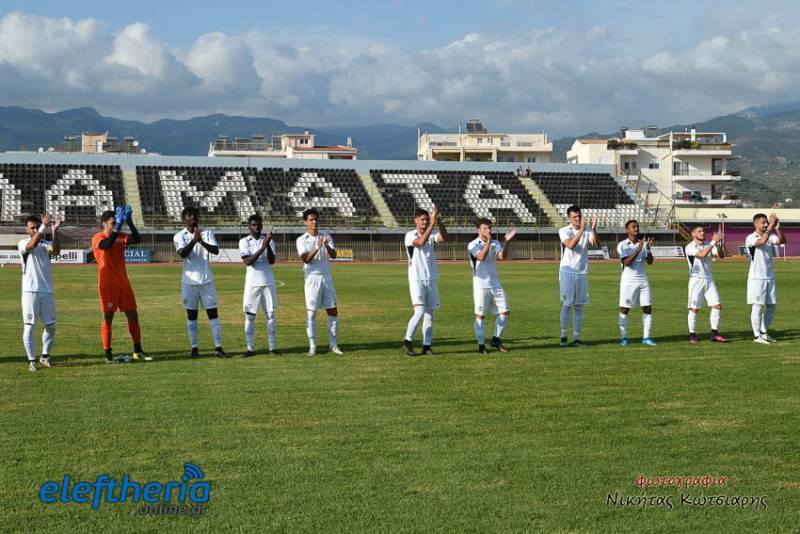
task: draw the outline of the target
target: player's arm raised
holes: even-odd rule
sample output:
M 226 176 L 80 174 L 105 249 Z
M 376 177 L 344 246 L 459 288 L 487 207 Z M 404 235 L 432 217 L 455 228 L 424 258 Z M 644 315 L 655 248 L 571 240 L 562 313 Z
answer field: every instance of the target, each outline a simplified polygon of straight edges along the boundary
M 115 225 L 113 229 L 106 238 L 102 239 L 98 242 L 98 248 L 105 250 L 110 250 L 113 246 L 121 230 L 125 216 L 125 209 L 122 205 L 115 208 Z
M 276 263 L 276 257 L 274 248 L 273 233 L 269 231 L 266 235 L 266 244 L 267 256 L 269 264 L 272 265 Z
M 585 231 L 585 219 L 581 218 L 580 226 L 576 233 L 574 237 L 570 239 L 565 239 L 561 242 L 565 247 L 569 249 L 573 249 L 577 246 Z
M 786 244 L 786 241 L 785 236 L 780 226 L 780 222 L 776 215 L 775 218 L 775 222 L 774 231 L 778 238 L 778 244 L 782 244 L 780 245 Z
M 412 245 L 415 247 L 420 248 L 426 245 L 433 231 L 439 212 L 438 208 L 434 207 L 432 211 L 430 220 L 428 225 L 423 234 L 412 241 Z
M 440 242 L 444 242 L 447 238 L 448 235 L 446 227 L 441 217 L 441 213 L 437 207 L 434 207 L 433 211 L 435 214 L 435 221 L 438 225 L 439 231 L 439 235 L 437 241 Z
M 201 233 L 199 227 L 195 227 L 193 235 L 193 239 L 185 246 L 177 250 L 179 255 L 183 259 L 187 258 L 192 251 L 195 245 L 201 241 L 202 239 Z
M 37 247 L 44 237 L 44 234 L 48 225 L 50 221 L 50 214 L 44 214 L 41 219 L 42 221 L 37 233 L 28 242 L 25 247 L 26 251 L 32 251 Z
M 56 216 L 52 223 L 52 241 L 50 253 L 53 256 L 58 256 L 61 250 L 60 239 L 58 232 L 61 222 L 59 218 Z
M 713 253 L 714 247 L 721 243 L 722 237 L 718 232 L 715 232 L 712 237 L 712 239 L 706 246 L 699 250 L 695 253 L 695 257 L 700 258 L 706 257 L 708 255 Z M 718 251 L 718 257 L 724 257 L 724 249 L 721 247 L 717 249 Z
M 477 261 L 484 262 L 489 253 L 493 247 L 492 246 L 492 240 L 491 233 L 487 242 L 482 244 L 481 249 L 474 256 Z
M 323 240 L 323 244 L 327 251 L 329 259 L 336 259 L 337 255 L 337 252 L 333 244 L 332 238 L 328 235 L 326 235 Z
M 142 239 L 140 234 L 135 226 L 133 222 L 132 215 L 132 207 L 128 205 L 125 208 L 124 214 L 125 216 L 125 221 L 129 227 L 130 231 L 130 235 L 128 237 L 127 244 L 133 245 L 141 243 Z
M 597 215 L 593 215 L 591 224 L 591 228 L 592 232 L 590 238 L 590 244 L 594 247 L 599 247 L 599 240 L 598 235 L 596 229 L 598 223 L 598 219 Z
M 621 258 L 621 263 L 622 261 L 623 266 L 628 267 L 636 258 L 641 251 L 644 246 L 644 240 L 640 240 L 636 249 L 629 255 Z
M 758 247 L 765 245 L 769 241 L 770 237 L 775 229 L 779 222 L 777 217 L 775 213 L 771 213 L 768 219 L 768 226 L 764 234 L 755 241 L 754 246 Z M 781 236 L 783 235 L 781 231 Z
M 211 230 L 206 230 L 207 234 L 208 241 L 203 240 L 201 235 L 200 245 L 204 247 L 208 252 L 214 255 L 219 255 L 219 247 L 217 243 L 214 235 Z
M 315 257 L 319 250 L 324 246 L 323 242 L 323 238 L 321 235 L 317 235 L 316 244 L 310 251 L 303 252 L 300 257 L 303 262 L 307 264 L 311 262 Z
M 653 263 L 654 259 L 651 248 L 653 245 L 654 241 L 654 237 L 650 237 L 647 239 L 646 248 L 647 253 L 646 260 L 647 264 L 650 265 Z
M 501 249 L 498 254 L 498 258 L 501 260 L 506 260 L 509 256 L 509 246 L 511 242 L 517 234 L 516 228 L 511 228 L 505 235 L 503 244 Z

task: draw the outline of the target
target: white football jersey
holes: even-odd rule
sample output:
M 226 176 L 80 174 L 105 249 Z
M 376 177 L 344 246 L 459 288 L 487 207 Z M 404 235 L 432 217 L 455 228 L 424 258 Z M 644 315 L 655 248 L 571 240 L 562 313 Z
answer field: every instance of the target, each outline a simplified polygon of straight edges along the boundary
M 498 240 L 493 240 L 487 245 L 479 238 L 475 238 L 468 246 L 469 256 L 473 272 L 473 288 L 479 288 L 488 289 L 501 287 L 497 270 L 497 264 L 496 260 L 503 247 Z M 483 262 L 475 259 L 484 246 L 490 246 L 491 250 L 487 254 Z
M 245 287 L 266 286 L 270 286 L 274 285 L 274 278 L 271 265 L 268 259 L 268 251 L 264 250 L 255 261 L 246 267 L 246 272 Z M 265 237 L 261 235 L 258 239 L 250 235 L 239 240 L 239 251 L 242 258 L 254 255 L 262 247 Z M 269 242 L 269 247 L 275 255 L 276 252 L 276 245 L 274 239 Z
M 559 229 L 559 236 L 561 244 L 561 252 L 560 271 L 578 274 L 588 274 L 588 248 L 592 234 L 592 229 L 587 227 L 575 247 L 572 250 L 563 245 L 565 241 L 573 239 L 578 231 L 570 225 Z
M 645 266 L 647 254 L 647 250 L 645 245 L 641 250 L 633 261 L 627 266 L 623 266 L 621 275 L 623 280 L 637 280 L 646 279 Z M 631 243 L 630 239 L 626 239 L 617 244 L 617 252 L 620 259 L 626 258 L 635 253 L 639 243 Z
M 200 243 L 196 243 L 192 250 L 183 262 L 183 272 L 182 281 L 184 284 L 195 285 L 205 284 L 214 280 L 210 265 L 210 253 Z M 185 228 L 174 235 L 174 243 L 176 251 L 183 249 L 193 240 L 193 234 Z M 212 231 L 208 229 L 201 230 L 202 241 L 213 246 L 218 244 Z
M 754 232 L 747 236 L 745 243 L 751 260 L 749 269 L 748 278 L 753 279 L 772 279 L 775 277 L 773 267 L 773 258 L 775 254 L 774 245 L 779 244 L 780 240 L 777 235 L 772 234 L 764 245 L 756 246 L 755 243 L 760 237 L 758 233 Z
M 327 248 L 323 244 L 312 261 L 308 263 L 304 263 L 304 275 L 314 274 L 317 275 L 326 275 L 330 274 L 330 266 Z M 326 231 L 319 231 L 317 236 L 313 236 L 307 233 L 307 232 L 297 238 L 296 245 L 298 256 L 301 256 L 307 252 L 311 252 L 316 247 L 317 237 L 321 236 L 330 238 L 328 245 L 335 250 L 335 245 L 331 236 Z
M 22 257 L 22 291 L 29 292 L 34 292 L 53 293 L 53 288 L 50 261 L 50 251 L 53 244 L 49 241 L 41 240 L 33 250 L 27 252 L 26 247 L 32 238 L 28 238 L 21 240 L 18 244 L 18 249 Z
M 712 250 L 712 252 L 701 258 L 695 256 L 700 251 L 707 247 L 709 243 L 702 243 L 698 245 L 694 240 L 685 246 L 685 254 L 689 267 L 689 276 L 692 278 L 712 279 L 712 257 L 718 254 L 716 245 Z
M 408 259 L 409 267 L 408 272 L 409 280 L 419 281 L 430 280 L 434 280 L 438 278 L 438 273 L 435 254 L 435 245 L 438 241 L 439 237 L 439 232 L 432 232 L 426 244 L 421 247 L 414 247 L 413 241 L 423 235 L 415 229 L 406 233 L 404 241 Z

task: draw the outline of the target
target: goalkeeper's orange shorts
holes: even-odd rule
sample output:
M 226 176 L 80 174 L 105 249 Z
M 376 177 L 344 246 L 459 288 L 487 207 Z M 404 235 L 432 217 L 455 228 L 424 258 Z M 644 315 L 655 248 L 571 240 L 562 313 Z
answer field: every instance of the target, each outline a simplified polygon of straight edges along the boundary
M 134 294 L 130 283 L 117 286 L 99 287 L 98 289 L 100 300 L 101 308 L 103 312 L 112 312 L 119 311 L 124 312 L 136 310 L 137 306 Z

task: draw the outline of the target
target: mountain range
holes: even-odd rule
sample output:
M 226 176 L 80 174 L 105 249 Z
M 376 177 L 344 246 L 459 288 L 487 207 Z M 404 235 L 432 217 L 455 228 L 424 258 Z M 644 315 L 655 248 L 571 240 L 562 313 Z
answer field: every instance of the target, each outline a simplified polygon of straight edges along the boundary
M 106 131 L 120 138 L 127 136 L 135 137 L 148 151 L 169 155 L 206 155 L 210 141 L 220 135 L 247 137 L 256 133 L 264 134 L 300 132 L 308 128 L 317 135 L 317 143 L 325 145 L 343 144 L 350 135 L 361 159 L 416 159 L 417 129 L 433 133 L 456 130 L 427 123 L 411 125 L 385 124 L 366 126 L 311 128 L 287 125 L 282 121 L 270 118 L 257 118 L 216 114 L 182 120 L 164 119 L 149 123 L 103 116 L 91 107 L 85 107 L 51 113 L 25 108 L 0 106 L 0 150 L 35 150 L 42 146 L 58 146 L 66 135 L 79 135 L 83 131 Z M 695 125 L 700 131 L 719 131 L 727 133 L 729 141 L 735 144 L 733 153 L 741 157 L 730 165 L 741 171 L 742 180 L 732 186 L 743 198 L 759 204 L 783 202 L 788 206 L 800 204 L 800 101 L 748 108 L 731 114 L 692 124 L 678 124 L 662 128 L 661 132 L 680 131 Z M 616 135 L 593 132 L 574 137 L 565 137 L 554 140 L 554 161 L 564 161 L 565 153 L 577 137 L 610 137 Z

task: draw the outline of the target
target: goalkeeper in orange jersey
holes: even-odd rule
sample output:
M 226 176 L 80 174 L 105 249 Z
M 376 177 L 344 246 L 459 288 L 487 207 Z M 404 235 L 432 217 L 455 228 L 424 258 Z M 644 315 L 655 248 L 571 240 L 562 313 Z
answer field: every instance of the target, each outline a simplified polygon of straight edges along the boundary
M 138 320 L 136 300 L 126 271 L 125 260 L 125 249 L 128 244 L 136 244 L 141 242 L 141 237 L 132 221 L 132 208 L 128 206 L 118 206 L 115 211 L 105 211 L 101 216 L 102 231 L 92 237 L 92 249 L 98 265 L 98 289 L 103 317 L 101 328 L 102 341 L 107 362 L 113 362 L 114 358 L 111 346 L 113 314 L 118 310 L 126 314 L 128 321 L 128 329 L 134 345 L 133 360 L 138 361 L 142 360 L 149 361 L 153 359 L 141 349 L 141 332 Z M 121 231 L 124 222 L 130 227 L 130 235 Z

